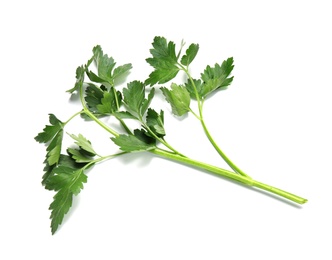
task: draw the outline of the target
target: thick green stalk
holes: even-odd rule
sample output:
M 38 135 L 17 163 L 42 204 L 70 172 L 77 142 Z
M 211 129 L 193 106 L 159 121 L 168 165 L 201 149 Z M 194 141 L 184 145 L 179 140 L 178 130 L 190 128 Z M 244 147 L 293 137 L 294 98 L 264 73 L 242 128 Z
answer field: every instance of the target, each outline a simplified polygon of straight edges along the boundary
M 307 199 L 301 197 L 280 189 L 274 187 L 267 184 L 262 183 L 245 176 L 240 175 L 224 169 L 218 168 L 218 167 L 201 162 L 186 157 L 182 157 L 175 154 L 171 153 L 158 149 L 148 151 L 159 156 L 178 162 L 182 163 L 186 165 L 193 166 L 197 168 L 202 169 L 219 176 L 225 177 L 232 180 L 237 181 L 243 184 L 265 190 L 269 192 L 290 200 L 299 204 L 303 204 L 307 202 Z

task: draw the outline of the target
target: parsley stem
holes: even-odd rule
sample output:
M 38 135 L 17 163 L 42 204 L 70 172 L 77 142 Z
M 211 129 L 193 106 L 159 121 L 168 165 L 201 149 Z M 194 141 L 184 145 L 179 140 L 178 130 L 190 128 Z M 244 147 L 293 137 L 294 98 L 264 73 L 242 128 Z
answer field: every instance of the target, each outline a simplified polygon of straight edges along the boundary
M 189 110 L 199 121 L 200 119 L 200 118 L 189 106 Z
M 204 120 L 203 115 L 203 104 L 204 100 L 200 99 L 198 91 L 194 81 L 193 80 L 189 72 L 186 68 L 181 65 L 181 69 L 185 72 L 189 79 L 192 85 L 195 92 L 196 98 L 198 102 L 199 116 L 197 116 L 190 108 L 190 110 L 196 117 L 200 121 L 206 135 L 212 145 L 218 153 L 233 170 L 237 173 L 243 176 L 245 176 L 249 178 L 251 178 L 246 174 L 232 162 L 220 148 L 214 140 L 207 127 Z
M 78 115 L 84 113 L 84 110 L 82 110 L 78 112 L 71 116 L 68 120 L 64 122 L 64 125 L 68 124 L 70 121 Z
M 114 86 L 112 86 L 113 91 L 114 95 L 114 96 L 116 103 L 117 110 L 121 109 L 120 108 L 119 102 L 116 90 Z
M 124 121 L 119 117 L 115 115 L 114 115 L 116 119 L 120 122 L 121 125 L 127 133 L 127 134 L 131 135 L 133 134 L 132 132 Z
M 180 156 L 173 153 L 167 152 L 157 148 L 157 149 L 148 151 L 161 157 L 182 163 L 186 165 L 192 166 L 201 169 L 205 170 L 216 175 L 224 177 L 241 183 L 251 187 L 255 187 L 269 192 L 290 200 L 299 204 L 303 204 L 307 202 L 307 199 L 301 197 L 283 190 L 274 187 L 267 184 L 262 183 L 252 179 L 249 177 L 243 176 L 238 174 L 218 167 L 198 161 L 185 157 Z
M 157 155 L 176 161 L 189 165 L 206 170 L 212 173 L 235 180 L 248 185 L 250 186 L 253 184 L 253 180 L 244 176 L 239 175 L 233 172 L 211 165 L 186 157 L 182 157 L 175 154 L 163 151 L 158 149 L 148 151 Z
M 119 133 L 118 133 L 114 130 L 109 127 L 104 123 L 101 121 L 92 113 L 85 107 L 84 109 L 84 113 L 88 116 L 103 128 L 114 136 L 116 137 L 119 136 Z
M 84 169 L 88 169 L 91 166 L 102 161 L 114 158 L 115 157 L 123 155 L 129 153 L 127 152 L 120 152 L 118 153 L 117 153 L 105 156 L 100 156 L 99 154 L 99 158 L 96 159 L 91 161 L 88 163 L 83 167 L 82 166 L 83 171 Z
M 203 118 L 202 117 L 200 121 L 206 135 L 210 142 L 218 153 L 233 170 L 237 173 L 248 178 L 251 178 L 246 174 L 231 161 L 226 155 L 219 147 L 213 138 L 208 130 L 208 129 Z
M 203 101 L 200 99 L 198 91 L 196 86 L 193 80 L 193 79 L 190 74 L 188 68 L 185 68 L 183 65 L 179 64 L 178 64 L 180 67 L 185 73 L 188 77 L 193 87 L 195 94 L 198 106 L 199 113 L 199 117 L 202 118 L 202 107 Z
M 140 119 L 139 119 L 141 123 L 144 127 L 153 137 L 176 154 L 181 155 L 179 156 L 185 157 L 184 155 L 179 152 L 174 148 L 166 141 L 162 138 L 157 136 L 143 120 L 141 117 Z
M 128 134 L 132 134 L 132 133 L 128 127 L 123 120 L 119 117 L 115 116 L 116 118 L 120 123 L 124 129 Z M 118 112 L 120 108 L 120 106 L 117 93 L 115 88 L 112 84 L 112 87 L 115 99 L 117 110 Z

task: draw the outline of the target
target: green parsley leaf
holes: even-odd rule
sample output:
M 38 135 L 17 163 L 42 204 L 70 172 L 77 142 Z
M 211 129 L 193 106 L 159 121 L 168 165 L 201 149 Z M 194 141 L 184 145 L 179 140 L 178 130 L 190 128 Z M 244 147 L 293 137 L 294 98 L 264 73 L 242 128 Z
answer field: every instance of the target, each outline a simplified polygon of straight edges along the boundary
M 103 54 L 103 51 L 100 45 L 98 45 L 93 48 L 93 55 L 94 61 L 97 68 L 98 74 L 98 76 L 93 73 L 89 70 L 90 76 L 91 74 L 95 77 L 92 79 L 90 77 L 89 75 L 90 80 L 97 82 L 104 83 L 108 83 L 112 84 L 113 80 L 112 75 L 112 71 L 116 64 L 113 58 L 108 56 L 107 54 Z
M 71 137 L 75 140 L 76 140 L 75 144 L 76 144 L 82 149 L 90 153 L 91 154 L 95 155 L 97 154 L 92 147 L 91 142 L 84 137 L 84 136 L 80 134 L 77 136 L 76 136 L 73 134 L 67 134 Z
M 178 85 L 174 83 L 172 83 L 171 88 L 171 90 L 167 89 L 168 88 L 162 87 L 161 89 L 166 99 L 171 105 L 172 110 L 173 114 L 178 115 L 176 116 L 181 116 L 187 113 L 190 109 L 190 95 L 186 88 Z
M 44 172 L 44 173 L 42 177 L 42 182 L 41 182 L 44 187 L 45 185 L 45 189 L 51 190 L 51 189 L 47 184 L 48 180 L 52 175 L 53 177 L 53 170 L 55 166 L 56 165 L 52 165 L 52 166 L 48 164 L 47 159 L 45 159 L 44 163 L 45 165 L 44 170 L 43 168 Z
M 186 51 L 186 54 L 182 56 L 181 61 L 180 61 L 182 65 L 187 66 L 193 61 L 197 54 L 199 49 L 199 45 L 197 44 L 191 44 Z
M 148 108 L 150 105 L 155 93 L 155 89 L 153 88 L 152 87 L 148 95 L 148 98 L 143 100 L 142 104 L 141 105 L 140 114 L 143 116 L 146 112 Z
M 63 134 L 63 129 L 60 129 L 48 146 L 46 150 L 47 150 L 47 160 L 49 165 L 52 165 L 58 163 L 60 156 L 62 144 Z
M 135 130 L 133 135 L 128 135 L 122 134 L 116 137 L 111 138 L 111 139 L 114 143 L 120 147 L 120 149 L 126 152 L 141 151 L 145 151 L 153 149 L 157 148 L 156 147 L 154 143 L 148 143 L 144 141 L 147 139 L 143 139 L 142 132 L 136 131 Z
M 38 134 L 35 138 L 36 141 L 40 143 L 46 143 L 52 140 L 57 133 L 63 128 L 63 122 L 62 122 L 53 114 L 49 114 L 49 123 L 50 121 L 51 125 L 46 125 L 42 132 L 38 133 Z
M 145 95 L 145 84 L 139 81 L 134 81 L 127 84 L 127 88 L 123 88 L 123 98 L 124 102 L 131 111 L 135 113 L 138 117 L 142 118 L 143 117 L 153 98 L 154 96 L 155 90 L 153 87 L 150 91 L 146 100 Z
M 158 68 L 158 66 L 161 60 L 162 61 L 167 62 L 175 64 L 177 62 L 177 58 L 175 50 L 175 46 L 174 42 L 170 41 L 168 44 L 167 41 L 164 37 L 156 36 L 153 41 L 152 46 L 155 48 L 151 49 L 150 50 L 151 55 L 152 53 L 153 58 L 148 58 L 147 61 L 149 64 L 155 68 Z
M 55 165 L 50 166 L 47 162 L 47 160 L 45 160 L 44 174 L 42 178 L 42 185 L 46 186 L 45 187 L 45 189 L 52 190 L 53 190 L 53 187 L 50 185 L 49 184 L 50 179 L 54 176 L 54 172 L 53 170 L 58 166 L 63 166 L 72 168 L 77 169 L 79 169 L 86 165 L 84 164 L 86 163 L 76 163 L 74 159 L 71 157 L 67 155 L 61 154 L 59 160 L 57 164 Z
M 85 68 L 83 66 L 79 66 L 76 70 L 76 82 L 74 86 L 74 87 L 68 90 L 67 91 L 67 92 L 72 93 L 77 90 L 83 86 L 84 78 Z
M 67 188 L 75 195 L 77 195 L 83 187 L 83 183 L 87 183 L 87 176 L 84 174 L 82 169 L 75 169 L 70 167 L 64 166 L 58 166 L 53 170 L 54 176 L 51 177 L 49 181 L 49 186 L 53 187 L 52 190 L 57 191 L 63 188 Z
M 106 85 L 110 84 L 105 80 L 101 78 L 92 71 L 91 70 L 87 70 L 86 73 L 88 77 L 90 80 L 91 81 L 97 83 L 108 84 Z
M 72 205 L 73 195 L 68 189 L 62 189 L 53 197 L 53 201 L 50 205 L 49 210 L 53 211 L 52 212 L 50 217 L 51 219 L 51 228 L 52 234 L 54 234 L 62 223 L 65 214 L 67 214 Z
M 203 73 L 201 74 L 201 78 L 204 83 L 204 85 L 201 92 L 202 97 L 205 97 L 212 92 L 217 89 L 230 85 L 233 80 L 233 77 L 229 77 L 230 74 L 234 67 L 233 62 L 233 58 L 228 58 L 228 59 L 224 61 L 221 65 L 215 63 L 215 67 L 211 68 L 210 66 L 207 66 Z
M 132 64 L 126 64 L 119 66 L 114 69 L 113 74 L 112 76 L 114 80 L 116 80 L 125 75 L 130 71 L 131 68 L 132 70 Z
M 67 151 L 68 153 L 71 157 L 77 163 L 88 163 L 92 161 L 93 159 L 91 154 L 84 150 L 79 148 L 80 149 L 68 148 Z
M 120 106 L 121 104 L 122 96 L 120 92 L 118 91 L 116 92 L 117 96 L 117 100 L 115 97 L 115 91 L 114 87 L 111 87 L 110 91 L 104 91 L 103 94 L 103 98 L 100 100 L 101 104 L 98 104 L 96 107 L 99 113 L 103 114 L 104 115 L 108 115 L 112 114 L 118 110 L 118 105 Z
M 64 217 L 68 212 L 72 205 L 73 195 L 78 195 L 83 187 L 83 183 L 87 183 L 87 177 L 84 173 L 83 169 L 75 169 L 68 167 L 64 166 L 60 166 L 53 170 L 54 174 L 51 178 L 48 184 L 54 189 L 52 190 L 58 191 L 54 197 L 54 199 L 49 208 L 52 212 L 51 213 L 51 224 L 52 234 L 54 234 L 58 228 L 62 223 Z
M 145 96 L 145 88 L 143 83 L 139 81 L 134 81 L 127 84 L 127 88 L 124 88 L 123 91 L 124 101 L 128 108 L 139 115 L 141 115 L 140 109 Z
M 161 64 L 158 69 L 157 69 L 150 74 L 148 79 L 145 82 L 146 85 L 150 85 L 152 86 L 158 83 L 161 84 L 165 83 L 173 79 L 178 73 L 179 69 L 175 67 L 170 67 L 166 64 Z
M 159 114 L 154 110 L 150 108 L 149 107 L 147 114 L 146 121 L 147 125 L 153 133 L 159 137 L 162 137 L 166 135 L 164 127 L 164 113 L 162 109 L 160 112 L 160 114 Z
M 143 129 L 135 129 L 134 131 L 134 135 L 140 140 L 147 144 L 155 146 L 156 144 L 156 140 L 153 136 L 152 138 L 147 131 Z
M 90 80 L 94 82 L 106 84 L 112 86 L 114 86 L 114 80 L 115 80 L 128 73 L 132 67 L 132 65 L 130 64 L 126 64 L 119 66 L 115 68 L 116 63 L 112 57 L 110 57 L 106 54 L 104 54 L 102 49 L 100 45 L 98 45 L 93 48 L 93 61 L 94 61 L 97 68 L 97 75 L 93 72 L 88 70 L 86 71 L 88 76 Z
M 168 82 L 176 76 L 180 68 L 177 66 L 178 60 L 175 50 L 175 44 L 172 42 L 167 43 L 167 40 L 163 37 L 155 37 L 152 44 L 154 48 L 149 50 L 152 55 L 152 58 L 147 58 L 146 60 L 151 66 L 156 69 L 150 74 L 148 79 L 145 82 L 146 85 L 150 85 L 152 86 L 158 83 L 160 84 Z
M 63 166 L 75 169 L 79 169 L 83 167 L 84 166 L 86 165 L 81 163 L 80 164 L 76 163 L 70 156 L 63 154 L 61 154 L 60 157 L 58 164 L 58 166 Z
M 105 86 L 98 87 L 95 85 L 91 83 L 89 83 L 85 91 L 85 98 L 84 98 L 88 107 L 90 111 L 96 115 L 100 114 L 99 113 L 99 111 L 97 107 L 100 103 L 101 105 L 101 101 L 104 96 L 104 92 L 108 90 L 107 89 Z
M 60 157 L 62 143 L 64 123 L 57 119 L 55 115 L 51 114 L 49 116 L 49 121 L 52 125 L 46 125 L 42 132 L 39 133 L 35 138 L 36 141 L 42 143 L 49 143 L 46 149 L 47 153 L 46 155 L 47 161 L 50 166 L 57 163 Z
M 200 80 L 193 79 L 193 83 L 189 80 L 185 83 L 185 87 L 190 94 L 190 97 L 193 99 L 197 100 L 195 89 L 196 88 L 198 95 L 199 99 L 201 99 L 203 98 L 202 93 L 203 86 L 203 82 Z M 193 85 L 194 83 L 194 87 Z

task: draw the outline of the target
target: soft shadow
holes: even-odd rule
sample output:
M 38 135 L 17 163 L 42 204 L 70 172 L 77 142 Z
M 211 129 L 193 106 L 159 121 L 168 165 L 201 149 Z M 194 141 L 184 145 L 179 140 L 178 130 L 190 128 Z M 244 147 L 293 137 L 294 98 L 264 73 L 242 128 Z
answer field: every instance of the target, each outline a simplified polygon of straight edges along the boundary
M 177 116 L 172 113 L 173 117 L 175 118 L 180 122 L 181 122 L 187 118 L 188 118 L 189 113 L 187 113 L 181 116 Z M 170 112 L 171 114 L 171 111 Z
M 73 92 L 70 96 L 69 101 L 72 102 L 80 102 L 80 97 L 78 92 Z
M 139 152 L 139 151 L 137 152 L 133 152 L 126 154 L 123 155 L 117 158 L 120 161 L 124 164 L 127 165 L 127 164 L 136 163 L 137 166 L 140 167 L 144 167 L 149 165 L 154 157 L 153 155 L 144 151 Z

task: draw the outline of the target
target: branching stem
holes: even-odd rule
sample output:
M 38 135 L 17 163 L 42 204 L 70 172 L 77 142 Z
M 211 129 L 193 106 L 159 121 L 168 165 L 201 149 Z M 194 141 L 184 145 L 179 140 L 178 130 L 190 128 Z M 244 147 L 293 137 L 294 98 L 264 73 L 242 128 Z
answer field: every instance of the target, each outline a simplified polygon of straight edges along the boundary
M 84 113 L 84 110 L 82 110 L 72 115 L 68 120 L 64 122 L 64 125 L 68 124 L 72 119 L 81 114 Z
M 246 174 L 229 159 L 226 155 L 220 148 L 214 140 L 207 127 L 203 117 L 203 106 L 204 100 L 200 98 L 196 85 L 189 72 L 189 70 L 180 64 L 179 64 L 181 69 L 185 72 L 189 79 L 193 87 L 198 104 L 199 116 L 196 114 L 190 109 L 190 110 L 200 122 L 207 137 L 210 142 L 215 149 L 218 153 L 233 170 L 237 173 L 248 178 L 251 178 Z

